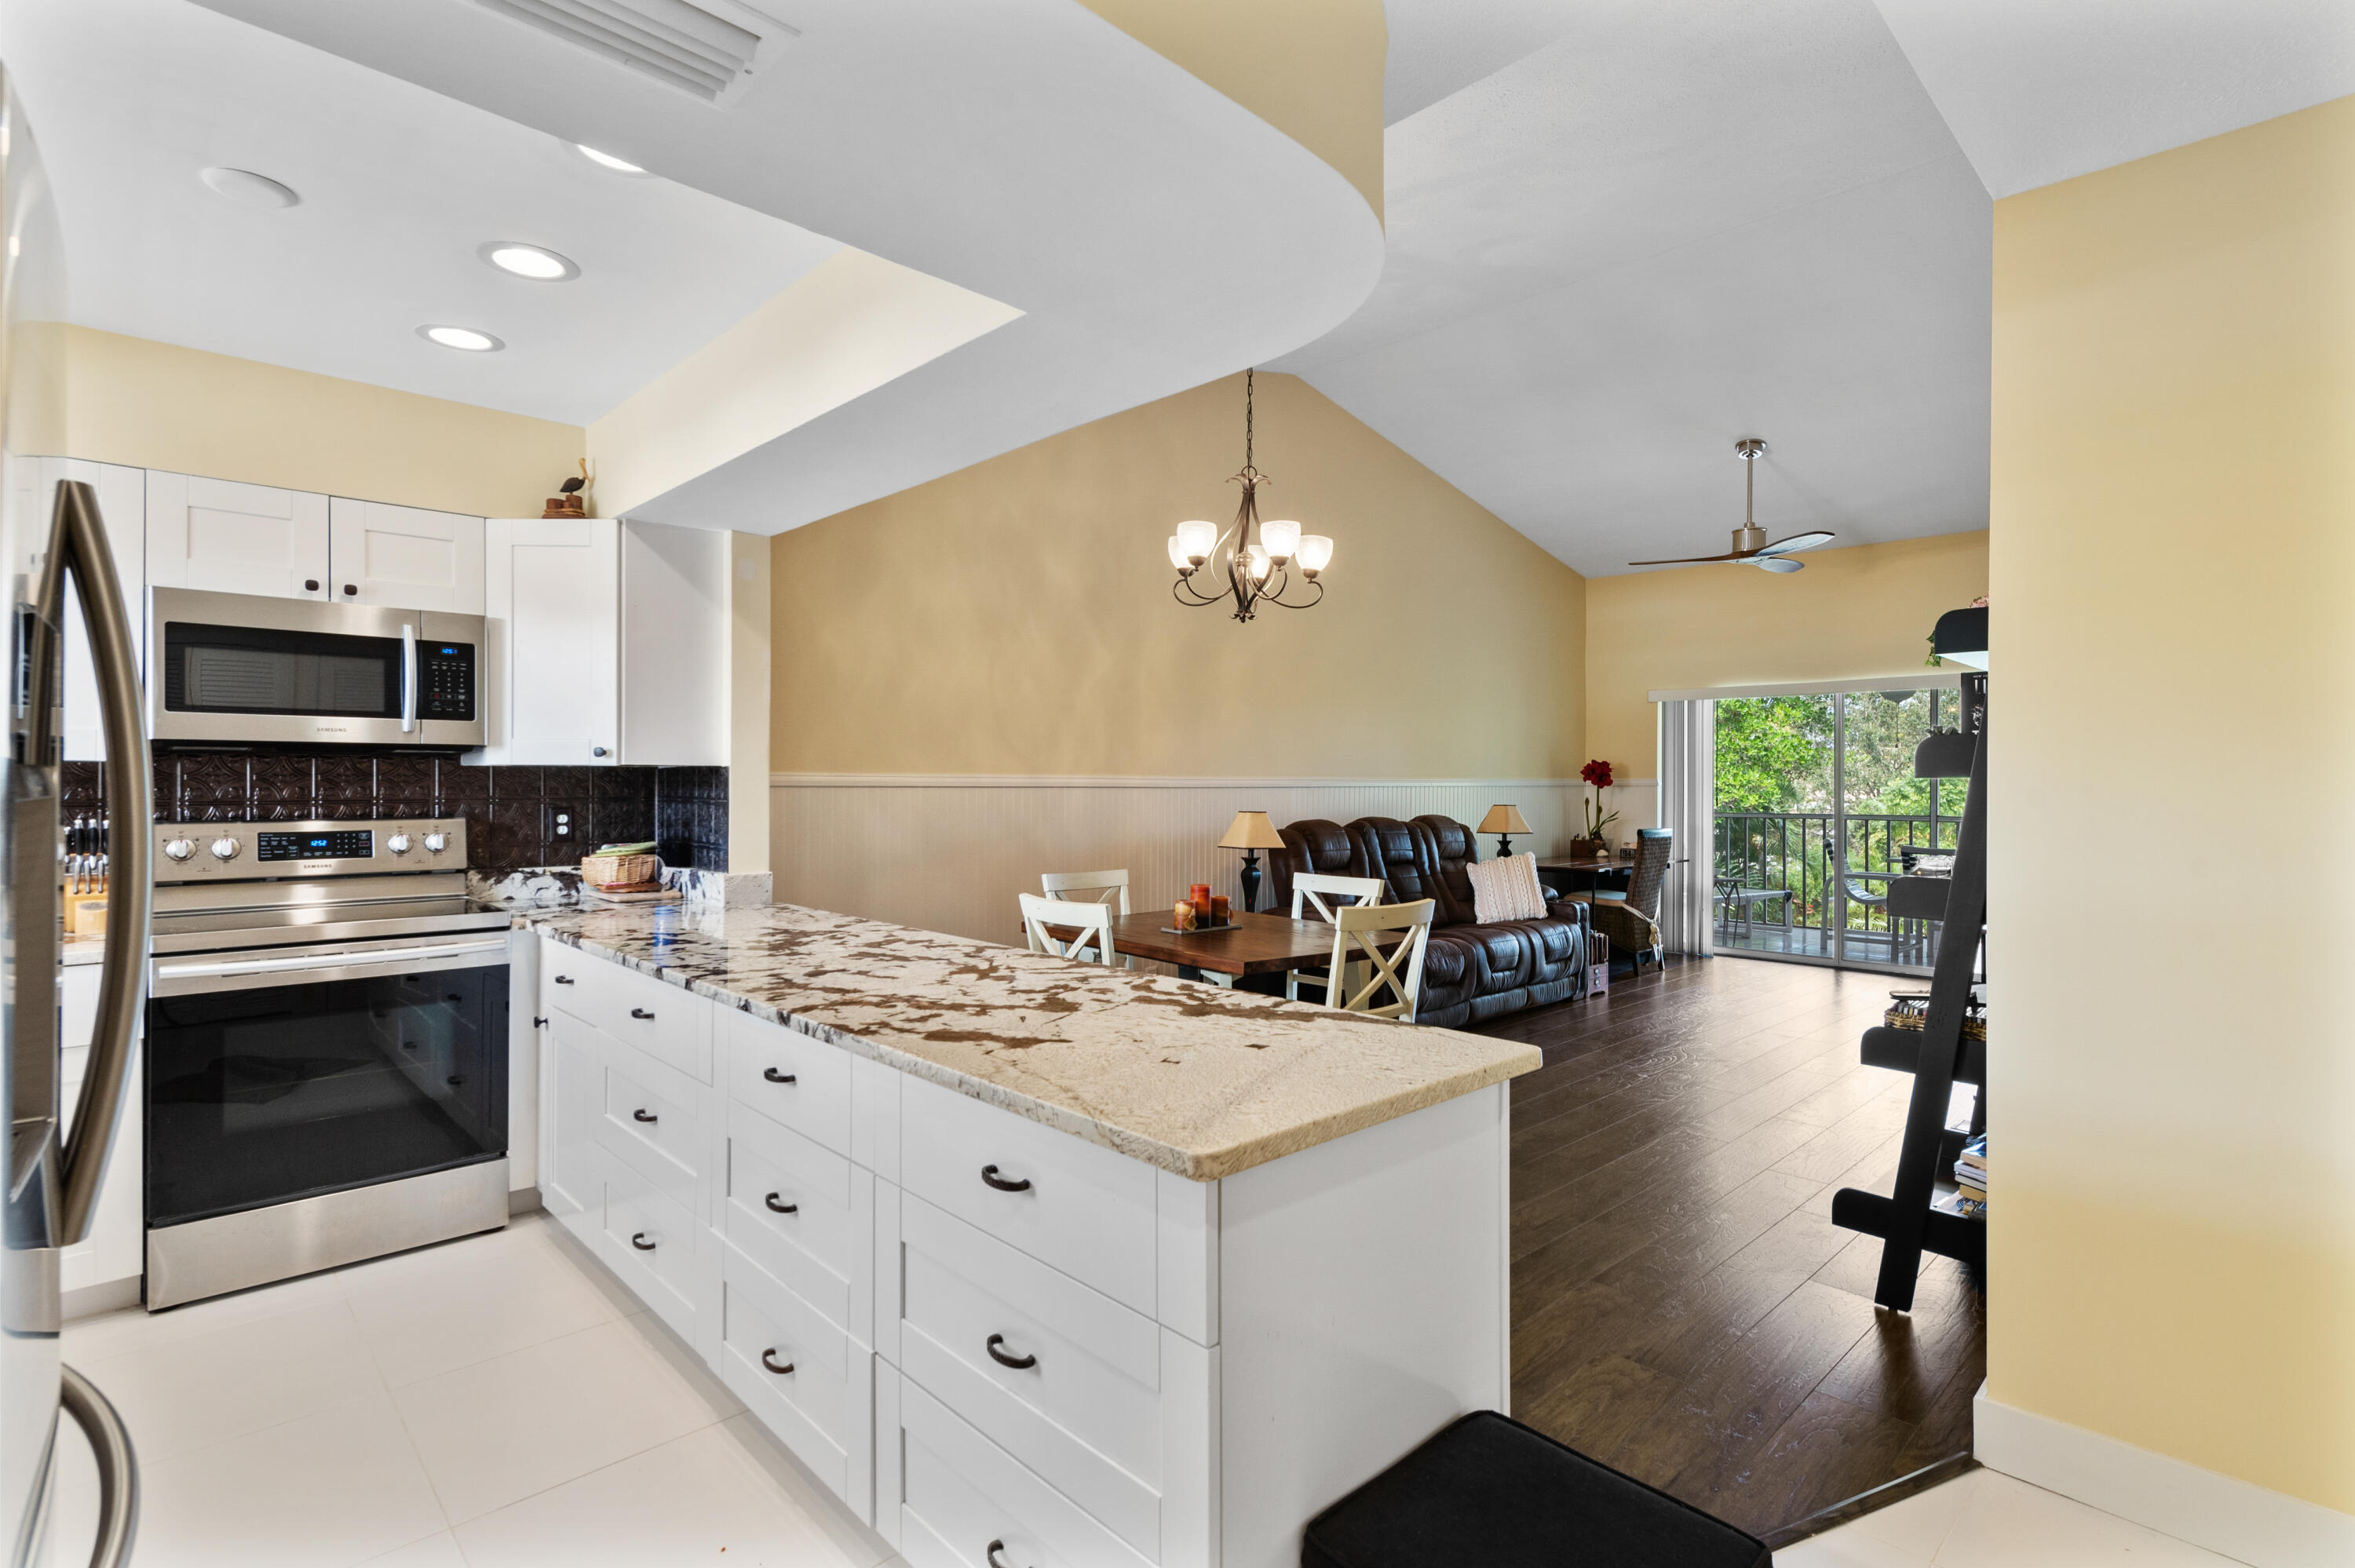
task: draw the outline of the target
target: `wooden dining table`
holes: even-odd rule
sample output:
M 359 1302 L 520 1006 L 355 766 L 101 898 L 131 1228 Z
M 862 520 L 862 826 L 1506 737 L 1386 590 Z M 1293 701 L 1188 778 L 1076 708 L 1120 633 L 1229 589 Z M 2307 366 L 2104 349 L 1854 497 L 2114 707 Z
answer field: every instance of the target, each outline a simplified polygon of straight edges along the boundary
M 1182 977 L 1229 986 L 1243 976 L 1273 974 L 1327 964 L 1334 951 L 1335 929 L 1330 924 L 1274 915 L 1235 913 L 1229 927 L 1182 934 L 1166 930 L 1172 917 L 1166 909 L 1116 917 L 1112 924 L 1114 953 L 1176 965 Z M 1049 926 L 1047 934 L 1060 941 L 1078 938 L 1079 929 Z M 1369 934 L 1386 952 L 1401 936 Z

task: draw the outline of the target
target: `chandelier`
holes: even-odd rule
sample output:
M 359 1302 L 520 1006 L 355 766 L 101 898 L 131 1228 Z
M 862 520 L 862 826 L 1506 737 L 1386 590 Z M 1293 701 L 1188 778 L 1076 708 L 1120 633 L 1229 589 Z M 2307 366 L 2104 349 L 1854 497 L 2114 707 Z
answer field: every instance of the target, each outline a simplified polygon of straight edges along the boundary
M 1256 491 L 1272 482 L 1252 465 L 1252 370 L 1246 369 L 1246 450 L 1244 467 L 1230 480 L 1241 485 L 1241 502 L 1232 525 L 1222 535 L 1209 521 L 1182 521 L 1167 543 L 1168 556 L 1178 574 L 1172 591 L 1177 601 L 1192 609 L 1232 602 L 1234 620 L 1248 622 L 1262 604 L 1297 610 L 1320 603 L 1324 590 L 1317 577 L 1330 562 L 1334 541 L 1323 535 L 1304 535 L 1296 520 L 1259 520 Z M 1286 599 L 1295 567 L 1316 595 L 1295 602 Z M 1197 582 L 1197 574 L 1204 574 L 1212 587 L 1207 594 Z

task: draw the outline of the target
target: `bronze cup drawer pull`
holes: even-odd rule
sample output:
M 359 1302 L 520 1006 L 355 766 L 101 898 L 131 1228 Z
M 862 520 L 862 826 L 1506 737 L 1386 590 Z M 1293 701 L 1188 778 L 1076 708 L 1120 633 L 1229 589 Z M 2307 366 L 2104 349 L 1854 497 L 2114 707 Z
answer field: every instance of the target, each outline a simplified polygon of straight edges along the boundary
M 767 1371 L 778 1375 L 791 1374 L 795 1369 L 794 1363 L 788 1361 L 782 1365 L 777 1364 L 773 1359 L 774 1352 L 773 1348 L 762 1351 L 761 1359 L 762 1363 Z
M 1015 1370 L 1028 1370 L 1038 1365 L 1038 1357 L 1034 1354 L 1017 1356 L 1009 1354 L 1000 1348 L 1005 1342 L 1005 1335 L 993 1333 L 986 1341 L 986 1348 L 990 1356 L 1000 1365 Z
M 559 975 L 553 977 L 555 983 L 560 985 L 572 985 L 577 982 L 570 977 Z
M 797 1081 L 797 1075 L 782 1073 L 773 1066 L 764 1069 L 762 1075 L 765 1080 L 773 1084 L 792 1085 Z
M 1001 1554 L 1006 1548 L 1002 1540 L 993 1540 L 988 1545 L 986 1553 L 986 1559 L 989 1568 L 1013 1568 L 1013 1565 L 1002 1558 Z
M 634 1120 L 644 1123 L 652 1124 L 658 1122 L 659 1118 L 656 1115 L 649 1112 L 643 1108 L 634 1109 L 632 1114 Z
M 631 1244 L 634 1249 L 648 1252 L 656 1250 L 657 1243 L 646 1239 L 645 1233 L 640 1232 L 633 1234 Z
M 982 1167 L 981 1178 L 987 1186 L 1001 1192 L 1015 1192 L 1028 1191 L 1032 1185 L 1030 1180 L 1024 1178 L 1008 1181 L 999 1174 L 999 1167 L 994 1163 Z
M 765 1196 L 764 1202 L 769 1209 L 781 1214 L 790 1214 L 797 1213 L 799 1204 L 783 1202 L 780 1192 L 772 1192 Z
M 632 1008 L 630 1014 L 632 1018 L 644 1021 L 653 1021 L 655 1016 L 653 1012 L 640 1008 Z

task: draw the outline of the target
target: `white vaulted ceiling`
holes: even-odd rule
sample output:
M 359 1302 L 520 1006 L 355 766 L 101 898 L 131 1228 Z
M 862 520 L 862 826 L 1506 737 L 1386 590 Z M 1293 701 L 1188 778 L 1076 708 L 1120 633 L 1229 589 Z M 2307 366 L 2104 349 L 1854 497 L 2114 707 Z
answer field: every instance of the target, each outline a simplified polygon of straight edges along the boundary
M 1774 535 L 1828 528 L 1847 546 L 1987 525 L 1992 199 L 2355 90 L 2355 5 L 2338 0 L 1386 0 L 1393 48 L 1386 83 L 1387 268 L 1368 304 L 1331 334 L 1279 361 L 1583 574 L 1614 574 L 1634 559 L 1722 552 L 1742 506 L 1735 439 L 1759 434 L 1771 443 L 1758 473 L 1758 517 Z

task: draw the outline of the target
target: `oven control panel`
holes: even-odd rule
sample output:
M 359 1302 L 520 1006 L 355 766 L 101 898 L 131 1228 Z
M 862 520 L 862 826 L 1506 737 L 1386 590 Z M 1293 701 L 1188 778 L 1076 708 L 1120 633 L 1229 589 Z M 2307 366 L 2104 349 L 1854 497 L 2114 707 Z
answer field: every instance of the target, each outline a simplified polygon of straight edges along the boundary
M 351 821 L 160 823 L 155 824 L 155 880 L 159 884 L 270 877 L 310 877 L 427 872 L 464 872 L 467 863 L 466 821 L 462 818 Z

